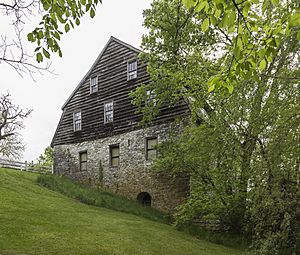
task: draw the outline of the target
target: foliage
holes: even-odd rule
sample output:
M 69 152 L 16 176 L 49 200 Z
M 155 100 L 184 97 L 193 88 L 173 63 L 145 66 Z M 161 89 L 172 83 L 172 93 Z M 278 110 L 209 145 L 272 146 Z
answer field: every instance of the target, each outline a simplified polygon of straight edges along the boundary
M 269 72 L 280 53 L 286 37 L 294 36 L 294 40 L 299 41 L 299 1 L 258 1 L 254 0 L 242 1 L 236 5 L 236 1 L 183 1 L 179 0 L 167 1 L 155 1 L 151 4 L 151 8 L 144 11 L 144 25 L 148 30 L 148 34 L 143 36 L 142 47 L 144 51 L 141 56 L 148 62 L 148 70 L 152 81 L 146 88 L 141 85 L 133 95 L 134 102 L 145 115 L 145 121 L 158 113 L 157 107 L 147 108 L 140 107 L 142 98 L 146 98 L 146 90 L 156 90 L 158 107 L 165 103 L 175 103 L 179 97 L 183 97 L 186 101 L 190 101 L 192 96 L 197 104 L 203 104 L 203 98 L 207 92 L 217 90 L 221 93 L 227 92 L 232 93 L 234 87 L 244 80 L 254 79 L 259 83 L 264 75 L 270 77 L 275 75 Z M 184 8 L 182 2 L 191 7 L 187 2 L 193 2 L 193 5 L 200 4 L 193 8 Z M 203 23 L 208 25 L 203 30 Z M 196 104 L 195 109 L 200 108 Z
M 169 225 L 147 220 L 133 215 L 84 204 L 42 187 L 36 183 L 37 174 L 28 173 L 0 168 L 0 199 L 1 209 L 0 226 L 1 236 L 0 240 L 1 254 L 39 254 L 43 255 L 58 254 L 71 254 L 84 255 L 88 254 L 115 255 L 149 254 L 166 255 L 180 255 L 184 254 L 191 255 L 201 254 L 206 255 L 243 255 L 244 252 L 196 239 L 179 231 L 175 231 L 173 227 Z
M 23 120 L 27 118 L 33 110 L 25 109 L 21 109 L 21 107 L 13 103 L 10 94 L 2 94 L 0 97 L 0 155 L 6 157 L 13 157 L 17 158 L 20 157 L 22 152 L 24 148 L 22 141 L 18 132 L 20 129 L 24 128 Z
M 140 86 L 131 94 L 133 98 L 133 102 L 144 115 L 144 121 L 148 121 L 159 113 L 159 108 L 165 104 L 175 104 L 183 98 L 187 103 L 194 97 L 194 105 L 189 106 L 195 109 L 203 105 L 203 100 L 207 95 L 208 88 L 200 84 L 205 84 L 209 77 L 217 73 L 218 69 L 207 56 L 210 55 L 212 43 L 215 39 L 215 35 L 209 31 L 205 35 L 201 30 L 200 26 L 201 22 L 199 15 L 192 10 L 187 10 L 181 5 L 181 1 L 153 1 L 151 8 L 144 11 L 144 26 L 149 29 L 148 35 L 143 35 L 142 47 L 144 51 L 141 56 L 148 63 L 147 70 L 151 78 L 151 83 Z M 145 104 L 147 97 L 147 91 L 153 91 L 156 96 L 155 104 Z
M 92 19 L 94 18 L 97 4 L 102 2 L 99 0 L 60 0 L 56 1 L 42 0 L 41 5 L 45 12 L 39 25 L 39 26 L 26 36 L 29 41 L 37 43 L 38 47 L 35 49 L 37 62 L 42 62 L 44 57 L 50 59 L 50 52 L 57 53 L 62 58 L 62 52 L 58 43 L 62 34 L 68 32 L 77 25 L 78 27 L 80 24 L 80 20 L 84 14 L 88 13 Z
M 257 254 L 283 254 L 287 251 L 291 254 L 299 253 L 299 238 L 300 198 L 298 193 L 300 180 L 299 173 L 300 96 L 299 91 L 300 72 L 299 67 L 299 25 L 294 25 L 287 33 L 288 27 L 282 26 L 285 32 L 281 34 L 275 50 L 271 50 L 271 59 L 265 51 L 266 65 L 250 69 L 247 75 L 242 74 L 246 69 L 240 69 L 241 73 L 236 73 L 232 79 L 230 72 L 237 67 L 231 57 L 236 47 L 218 47 L 223 40 L 228 40 L 217 27 L 210 25 L 211 29 L 203 29 L 208 14 L 204 11 L 197 11 L 193 8 L 187 9 L 183 7 L 181 1 L 158 0 L 153 2 L 151 8 L 145 11 L 145 25 L 150 31 L 143 39 L 143 48 L 145 52 L 141 55 L 148 63 L 148 69 L 152 82 L 141 86 L 132 94 L 134 102 L 144 114 L 146 122 L 154 116 L 149 113 L 159 113 L 159 106 L 176 104 L 184 99 L 191 109 L 191 124 L 180 137 L 175 137 L 160 148 L 161 156 L 154 166 L 159 170 L 168 170 L 175 174 L 182 173 L 191 175 L 191 194 L 184 204 L 178 208 L 176 216 L 177 224 L 187 224 L 199 218 L 209 222 L 216 222 L 219 230 L 232 232 L 252 238 L 252 251 Z M 253 41 L 249 36 L 249 44 L 255 55 L 255 63 L 259 61 L 261 42 L 265 35 L 263 24 L 275 24 L 281 12 L 283 16 L 287 9 L 280 11 L 283 5 L 289 2 L 294 14 L 297 10 L 295 1 L 282 2 L 275 7 L 269 3 L 261 15 L 255 15 L 255 26 L 260 27 L 256 33 L 259 37 L 259 41 Z M 157 105 L 144 104 L 146 91 L 155 91 L 157 96 Z M 226 74 L 229 83 L 218 80 L 223 84 L 219 88 L 222 93 L 215 93 L 214 83 L 219 74 Z M 237 59 L 240 64 L 245 64 L 253 55 L 249 55 L 245 60 L 242 53 Z M 243 1 L 242 6 L 252 1 Z M 246 48 L 246 40 L 241 45 Z M 228 5 L 235 2 L 227 0 Z M 274 20 L 268 17 L 273 14 Z M 214 55 L 219 48 L 220 53 Z
M 49 147 L 46 147 L 43 154 L 41 154 L 37 160 L 38 161 L 38 165 L 45 166 L 49 166 L 49 167 L 53 166 L 53 152 L 54 152 L 52 147 L 51 146 L 47 146 Z
M 232 92 L 232 86 L 237 84 L 242 80 L 251 78 L 260 81 L 260 74 L 270 66 L 276 57 L 285 38 L 295 31 L 297 32 L 295 39 L 300 41 L 300 8 L 299 1 L 295 0 L 290 1 L 268 0 L 249 0 L 245 1 L 239 0 L 233 0 L 229 1 L 223 0 L 215 0 L 211 1 L 203 0 L 182 0 L 183 3 L 186 8 L 191 9 L 202 16 L 201 29 L 203 33 L 212 30 L 221 36 L 215 43 L 220 45 L 218 50 L 224 51 L 223 64 L 220 62 L 220 70 L 218 74 L 211 77 L 208 83 L 210 91 L 224 87 Z
M 31 0 L 27 1 L 17 0 L 9 0 L 11 1 L 0 2 L 0 14 L 12 29 L 13 34 L 5 35 L 1 35 L 0 48 L 0 63 L 5 63 L 14 68 L 17 73 L 22 76 L 25 73 L 30 74 L 32 79 L 35 72 L 47 71 L 51 72 L 49 61 L 42 65 L 42 61 L 50 59 L 52 53 L 58 54 L 62 58 L 62 52 L 59 43 L 63 34 L 80 25 L 80 20 L 85 14 L 89 14 L 92 19 L 95 15 L 96 7 L 102 0 Z M 41 20 L 35 29 L 31 32 L 25 31 L 25 26 L 30 18 L 38 16 Z M 31 53 L 24 45 L 24 32 L 27 32 L 27 40 L 35 44 L 37 48 Z
M 135 215 L 149 219 L 161 222 L 166 222 L 166 216 L 161 212 L 151 208 L 144 207 L 133 201 L 127 199 L 127 198 L 98 189 L 92 188 L 88 186 L 74 182 L 64 177 L 52 175 L 53 176 L 46 175 L 42 175 L 37 178 L 38 183 L 52 190 L 57 191 L 67 196 L 80 201 L 80 202 L 88 204 L 115 210 L 117 211 L 129 213 Z
M 269 96 L 265 98 L 264 105 L 257 117 L 257 112 L 251 109 L 252 98 L 244 92 L 238 93 L 239 88 L 228 98 L 216 100 L 213 106 L 215 114 L 211 115 L 208 121 L 198 126 L 193 124 L 179 137 L 175 137 L 161 146 L 160 151 L 161 157 L 156 162 L 155 167 L 159 170 L 168 170 L 174 174 L 187 173 L 191 176 L 191 193 L 188 200 L 178 208 L 175 218 L 178 226 L 193 222 L 196 218 L 209 222 L 215 222 L 219 231 L 235 233 L 251 237 L 253 241 L 252 248 L 255 254 L 286 254 L 291 254 L 299 252 L 300 222 L 299 166 L 300 140 L 299 103 L 300 97 L 298 87 L 293 84 L 285 84 L 276 92 L 279 84 L 275 82 Z M 249 83 L 242 88 L 249 90 Z M 251 120 L 250 115 L 255 112 L 255 117 Z M 242 101 L 237 99 L 244 97 Z M 246 116 L 247 111 L 250 116 Z

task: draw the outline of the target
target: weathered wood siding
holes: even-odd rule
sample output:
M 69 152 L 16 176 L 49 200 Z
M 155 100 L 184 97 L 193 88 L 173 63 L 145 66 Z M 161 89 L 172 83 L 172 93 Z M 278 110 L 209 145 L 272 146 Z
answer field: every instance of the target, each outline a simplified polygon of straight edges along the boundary
M 136 88 L 139 84 L 149 82 L 149 77 L 146 71 L 146 64 L 138 60 L 138 78 L 127 82 L 127 62 L 137 57 L 139 52 L 114 38 L 111 38 L 100 58 L 79 86 L 63 108 L 63 112 L 59 123 L 51 144 L 53 146 L 57 145 L 75 143 L 92 140 L 130 131 L 139 128 L 138 123 L 143 117 L 135 113 L 136 109 L 131 103 L 128 93 Z M 182 105 L 172 108 L 166 108 L 162 109 L 161 114 L 155 119 L 153 124 L 157 124 L 174 120 L 174 117 L 187 113 L 187 106 Z M 114 113 L 113 122 L 104 124 L 104 103 L 112 100 L 114 103 Z M 73 113 L 77 110 L 81 110 L 82 120 L 82 131 L 73 132 Z M 98 92 L 90 95 L 90 78 L 98 75 Z

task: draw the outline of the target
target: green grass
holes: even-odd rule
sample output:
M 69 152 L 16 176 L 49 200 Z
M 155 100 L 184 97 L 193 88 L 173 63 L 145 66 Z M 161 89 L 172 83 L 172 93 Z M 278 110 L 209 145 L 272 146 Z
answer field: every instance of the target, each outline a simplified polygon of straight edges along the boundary
M 61 193 L 71 198 L 78 200 L 83 203 L 96 206 L 132 214 L 152 220 L 165 223 L 170 223 L 170 216 L 150 207 L 144 207 L 137 203 L 124 197 L 104 191 L 98 188 L 94 188 L 71 180 L 65 177 L 54 175 L 40 175 L 37 179 L 38 183 L 50 189 Z M 239 236 L 230 235 L 229 233 L 220 233 L 206 230 L 196 226 L 190 225 L 183 226 L 178 226 L 177 230 L 183 231 L 194 236 L 207 241 L 243 250 L 247 249 L 249 245 L 249 241 L 243 239 Z
M 134 255 L 145 254 L 164 255 L 245 255 L 240 251 L 202 241 L 184 233 L 175 230 L 171 226 L 132 215 L 94 206 L 84 204 L 38 185 L 36 181 L 38 175 L 10 170 L 0 169 L 0 255 L 46 255 L 50 254 L 61 255 L 68 254 L 77 255 L 86 254 L 109 255 L 119 255 L 123 254 Z
M 250 240 L 238 235 L 226 232 L 219 232 L 206 229 L 199 227 L 201 226 L 193 225 L 183 225 L 175 227 L 177 230 L 185 232 L 198 238 L 204 240 L 217 244 L 225 245 L 226 246 L 235 248 L 241 250 L 248 250 L 249 246 L 251 245 L 251 241 Z
M 90 187 L 71 180 L 65 177 L 54 175 L 40 175 L 37 179 L 38 183 L 54 191 L 57 191 L 71 198 L 76 199 L 86 204 L 107 208 L 122 212 L 128 213 L 149 219 L 160 222 L 168 222 L 168 215 L 161 212 L 150 207 L 144 207 L 134 201 L 128 199 L 124 197 L 104 191 L 100 189 Z

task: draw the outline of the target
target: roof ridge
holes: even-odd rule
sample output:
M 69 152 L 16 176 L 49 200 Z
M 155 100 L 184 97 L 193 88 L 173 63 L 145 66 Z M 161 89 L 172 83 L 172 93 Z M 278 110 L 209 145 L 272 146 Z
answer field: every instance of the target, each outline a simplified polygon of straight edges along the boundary
M 113 36 L 110 36 L 110 38 L 103 48 L 98 56 L 88 71 L 85 75 L 81 80 L 74 90 L 63 105 L 61 109 L 63 110 L 74 95 L 90 74 L 99 61 L 106 50 L 109 44 L 113 41 L 114 41 L 138 53 L 142 52 L 140 49 L 136 48 L 131 45 L 120 40 Z
M 112 36 L 109 38 L 125 46 L 126 47 L 127 47 L 133 50 L 138 52 L 142 52 L 142 50 L 127 43 L 113 36 Z

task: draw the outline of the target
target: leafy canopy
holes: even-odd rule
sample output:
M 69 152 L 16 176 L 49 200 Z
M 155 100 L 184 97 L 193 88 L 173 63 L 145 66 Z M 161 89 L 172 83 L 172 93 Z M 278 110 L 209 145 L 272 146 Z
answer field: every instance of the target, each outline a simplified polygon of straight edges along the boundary
M 206 33 L 211 30 L 217 31 L 223 38 L 223 42 L 218 41 L 217 43 L 225 44 L 222 54 L 226 57 L 219 73 L 214 76 L 208 81 L 209 91 L 225 87 L 232 93 L 233 86 L 241 79 L 255 78 L 257 80 L 261 79 L 259 73 L 263 72 L 271 64 L 277 53 L 285 37 L 290 35 L 292 31 L 297 30 L 296 38 L 300 41 L 300 5 L 299 1 L 259 0 L 214 0 L 210 1 L 206 0 L 183 0 L 182 2 L 187 9 L 192 9 L 202 16 L 201 30 Z
M 300 212 L 299 208 L 300 198 L 299 193 L 300 105 L 299 83 L 300 79 L 300 42 L 297 38 L 299 33 L 299 25 L 292 27 L 289 33 L 280 35 L 269 60 L 265 52 L 265 62 L 259 69 L 260 50 L 269 49 L 268 44 L 265 48 L 260 44 L 265 35 L 264 24 L 275 24 L 277 17 L 273 12 L 274 6 L 270 1 L 264 13 L 256 16 L 258 30 L 255 35 L 259 40 L 248 37 L 249 45 L 254 49 L 245 57 L 242 53 L 246 51 L 247 42 L 242 42 L 242 50 L 238 59 L 232 58 L 236 54 L 234 44 L 230 44 L 230 40 L 238 38 L 238 34 L 212 25 L 206 11 L 183 7 L 181 0 L 156 0 L 144 13 L 144 23 L 149 33 L 143 37 L 143 57 L 147 62 L 151 81 L 138 87 L 132 95 L 135 103 L 148 121 L 158 113 L 161 106 L 171 106 L 185 101 L 191 109 L 192 119 L 190 126 L 182 133 L 161 146 L 159 158 L 155 166 L 160 171 L 168 170 L 176 177 L 178 173 L 191 176 L 191 193 L 183 205 L 179 207 L 175 216 L 178 224 L 183 224 L 199 220 L 217 223 L 219 230 L 230 231 L 252 239 L 252 251 L 256 254 L 264 255 L 279 254 L 299 254 L 299 246 Z M 245 66 L 252 57 L 257 68 L 249 68 L 250 73 L 242 68 L 238 76 L 233 65 Z M 147 95 L 149 90 L 156 94 L 155 103 L 148 103 Z M 285 2 L 276 4 L 279 13 L 287 13 L 278 6 L 285 6 Z M 299 1 L 289 1 L 289 6 L 295 6 Z M 233 71 L 235 75 L 233 83 L 229 83 Z M 269 17 L 270 12 L 274 14 L 274 20 Z M 215 93 L 216 88 L 225 93 Z M 263 2 L 258 2 L 257 6 L 261 6 Z M 245 0 L 240 6 L 249 2 Z
M 90 17 L 94 18 L 97 5 L 103 1 L 99 0 L 41 0 L 41 4 L 43 8 L 44 12 L 42 19 L 38 26 L 32 32 L 27 35 L 28 40 L 37 44 L 35 51 L 36 55 L 36 59 L 39 63 L 43 61 L 45 57 L 49 59 L 52 51 L 52 53 L 56 53 L 62 58 L 62 52 L 59 45 L 59 42 L 62 34 L 68 32 L 77 25 L 78 27 L 80 24 L 80 20 L 84 14 L 89 13 Z

